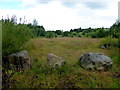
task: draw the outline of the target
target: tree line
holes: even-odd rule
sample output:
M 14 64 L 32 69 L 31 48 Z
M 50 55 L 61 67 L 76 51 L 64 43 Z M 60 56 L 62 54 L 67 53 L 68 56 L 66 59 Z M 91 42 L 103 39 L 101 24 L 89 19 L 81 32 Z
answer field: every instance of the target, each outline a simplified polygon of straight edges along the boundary
M 109 36 L 113 38 L 119 38 L 120 36 L 120 21 L 118 20 L 109 28 L 103 28 L 105 27 L 97 28 L 91 28 L 91 27 L 83 29 L 81 27 L 76 29 L 72 29 L 69 31 L 57 30 L 53 31 L 55 30 L 48 30 L 46 31 L 43 26 L 41 26 L 37 25 L 33 26 L 35 24 L 31 25 L 33 24 L 27 25 L 27 26 L 31 28 L 31 26 L 34 30 L 33 29 L 34 36 L 39 37 L 53 38 L 58 37 L 87 37 L 96 38 L 100 38 L 109 37 Z

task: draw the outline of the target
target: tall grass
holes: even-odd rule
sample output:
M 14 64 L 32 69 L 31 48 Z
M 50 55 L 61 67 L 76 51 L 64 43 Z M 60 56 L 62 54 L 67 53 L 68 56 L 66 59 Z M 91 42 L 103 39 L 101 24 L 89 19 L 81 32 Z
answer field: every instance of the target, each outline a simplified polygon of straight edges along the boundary
M 102 39 L 82 38 L 54 38 L 50 39 L 42 38 L 38 38 L 36 39 L 32 39 L 26 43 L 26 46 L 25 46 L 28 51 L 30 55 L 34 60 L 34 63 L 32 69 L 29 69 L 27 70 L 22 74 L 19 73 L 12 76 L 11 79 L 11 87 L 20 87 L 24 88 L 28 87 L 39 88 L 110 88 L 114 87 L 115 88 L 119 88 L 119 78 L 114 78 L 114 74 L 115 72 L 119 72 L 119 66 L 117 63 L 117 57 L 118 53 L 116 48 L 103 49 L 99 48 L 100 43 L 101 44 L 100 40 Z M 82 69 L 79 65 L 78 60 L 81 54 L 88 53 L 90 52 L 99 52 L 103 53 L 108 56 L 113 60 L 113 65 L 112 69 L 106 72 L 102 72 L 90 71 Z M 66 60 L 66 64 L 63 66 L 59 68 L 53 69 L 48 68 L 46 64 L 47 55 L 48 53 L 52 53 L 56 55 L 61 57 Z

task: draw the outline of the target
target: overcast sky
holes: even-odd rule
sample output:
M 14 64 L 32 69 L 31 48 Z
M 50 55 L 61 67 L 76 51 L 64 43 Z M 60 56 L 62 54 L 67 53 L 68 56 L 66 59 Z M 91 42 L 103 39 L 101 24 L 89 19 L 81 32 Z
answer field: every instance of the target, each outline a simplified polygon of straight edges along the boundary
M 64 30 L 64 31 L 72 29 L 81 27 L 84 28 L 92 27 L 94 28 L 101 27 L 105 27 L 109 28 L 118 18 L 118 1 L 120 0 L 0 0 L 0 18 L 6 18 L 8 14 L 10 18 L 12 15 L 16 15 L 18 18 L 22 17 L 22 18 L 26 17 L 27 21 L 28 22 L 32 22 L 34 18 L 35 19 L 37 20 L 39 25 L 43 25 L 46 30 Z

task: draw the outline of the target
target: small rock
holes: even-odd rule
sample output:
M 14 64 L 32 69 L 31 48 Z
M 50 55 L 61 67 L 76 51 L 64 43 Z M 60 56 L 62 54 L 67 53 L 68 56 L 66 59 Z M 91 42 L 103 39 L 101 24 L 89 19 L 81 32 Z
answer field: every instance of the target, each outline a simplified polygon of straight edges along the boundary
M 54 68 L 59 67 L 65 64 L 65 60 L 60 57 L 57 56 L 52 54 L 48 54 L 47 59 L 47 64 L 50 68 Z
M 104 49 L 105 49 L 105 46 L 102 46 L 99 48 Z
M 116 72 L 115 71 L 114 78 L 120 78 L 120 73 Z

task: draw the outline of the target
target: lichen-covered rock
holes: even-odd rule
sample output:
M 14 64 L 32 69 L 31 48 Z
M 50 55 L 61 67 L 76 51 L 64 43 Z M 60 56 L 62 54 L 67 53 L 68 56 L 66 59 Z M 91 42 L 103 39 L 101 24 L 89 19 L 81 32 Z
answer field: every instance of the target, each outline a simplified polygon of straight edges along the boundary
M 106 70 L 110 69 L 113 63 L 111 59 L 107 56 L 106 56 L 102 53 L 87 53 L 85 54 L 80 56 L 79 60 L 80 66 L 86 69 L 99 70 Z
M 14 71 L 19 71 L 24 70 L 31 66 L 32 59 L 30 58 L 27 51 L 25 50 L 23 51 L 22 51 L 12 54 L 8 55 L 7 57 L 9 65 L 9 69 L 13 70 Z
M 48 54 L 47 59 L 47 65 L 51 68 L 56 68 L 61 66 L 65 64 L 65 60 L 60 57 L 57 56 L 52 54 Z

